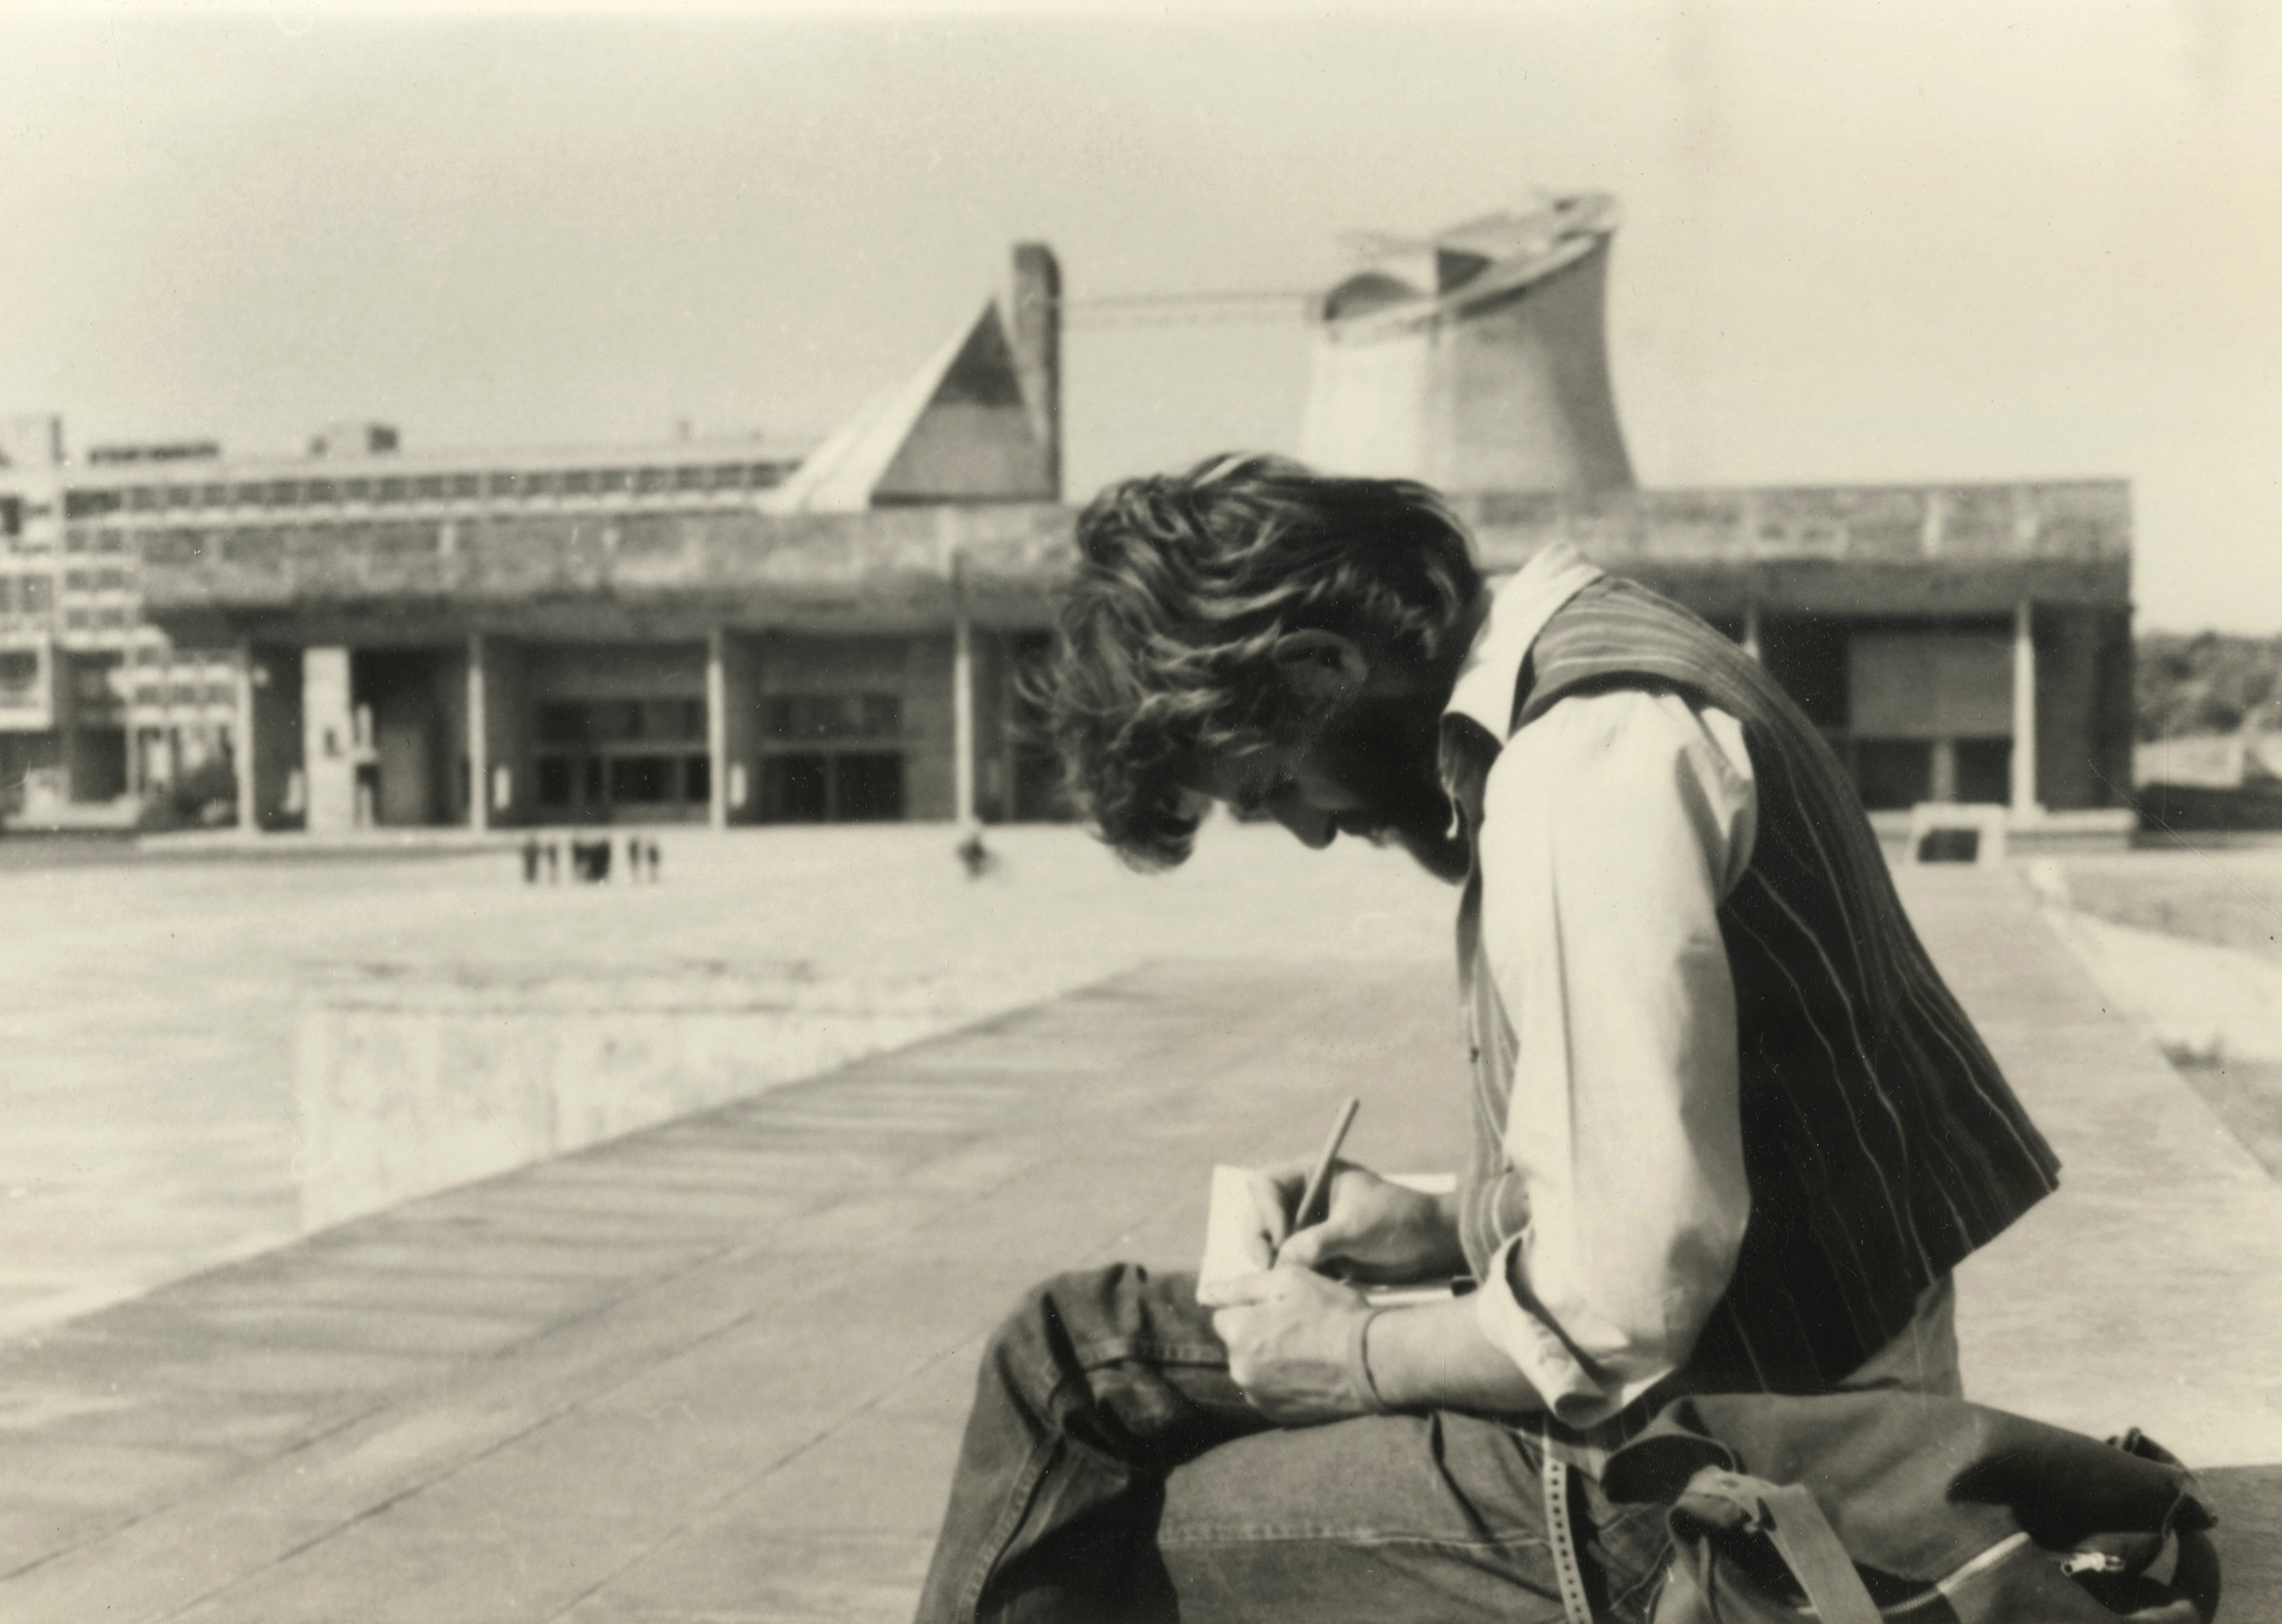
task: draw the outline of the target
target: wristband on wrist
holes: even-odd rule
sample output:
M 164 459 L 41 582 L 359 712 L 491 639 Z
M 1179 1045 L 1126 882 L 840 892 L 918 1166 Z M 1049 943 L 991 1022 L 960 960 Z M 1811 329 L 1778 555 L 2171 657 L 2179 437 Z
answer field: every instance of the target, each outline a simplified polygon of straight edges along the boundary
M 1350 1385 L 1362 1400 L 1370 1414 L 1391 1414 L 1393 1407 L 1386 1403 L 1372 1374 L 1368 1352 L 1368 1341 L 1370 1326 L 1378 1317 L 1392 1311 L 1386 1305 L 1368 1309 L 1358 1319 L 1349 1349 Z

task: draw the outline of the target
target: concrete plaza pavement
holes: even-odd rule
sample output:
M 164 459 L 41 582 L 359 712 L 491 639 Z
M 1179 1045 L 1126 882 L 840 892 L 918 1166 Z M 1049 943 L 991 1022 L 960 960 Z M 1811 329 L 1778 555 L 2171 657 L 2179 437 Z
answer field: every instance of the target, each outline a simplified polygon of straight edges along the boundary
M 1448 974 L 1427 964 L 1167 960 L 750 1101 L 337 1228 L 267 1256 L 229 1264 L 0 1350 L 0 1618 L 13 1620 L 566 1620 L 588 1624 L 900 1619 L 924 1568 L 982 1334 L 1028 1282 L 1058 1268 L 1124 1256 L 1177 1267 L 1194 1255 L 1209 1164 L 1305 1152 L 1340 1096 L 1364 1096 L 1352 1153 L 1386 1167 L 1446 1165 L 1464 1124 Z M 2092 1431 L 2138 1423 L 2208 1473 L 2237 1620 L 2282 1610 L 2282 1191 L 2083 973 L 2010 874 L 1917 870 L 1905 892 L 1930 944 L 2068 1164 L 2066 1188 L 1962 1272 L 1961 1328 L 1973 1396 Z

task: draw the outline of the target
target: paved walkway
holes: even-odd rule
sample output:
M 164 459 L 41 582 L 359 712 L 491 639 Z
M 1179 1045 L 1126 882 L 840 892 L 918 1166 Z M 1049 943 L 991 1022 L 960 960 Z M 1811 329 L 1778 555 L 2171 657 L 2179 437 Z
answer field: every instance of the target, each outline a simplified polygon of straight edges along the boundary
M 1027 1282 L 1058 1267 L 1126 1255 L 1179 1265 L 1195 1249 L 1207 1164 L 1306 1150 L 1343 1093 L 1366 1096 L 1354 1152 L 1385 1166 L 1434 1166 L 1462 1128 L 1451 999 L 1444 974 L 1424 967 L 1166 963 L 712 1114 L 334 1230 L 300 1246 L 206 1274 L 0 1351 L 0 1619 L 28 1620 L 569 1620 L 589 1624 L 903 1618 L 924 1564 L 981 1335 Z M 2069 1187 L 1970 1268 L 1962 1287 L 1969 1379 L 1978 1396 L 2090 1428 L 2137 1420 L 2212 1471 L 2240 1620 L 2282 1602 L 2282 1388 L 2268 1344 L 2282 1320 L 2282 1193 L 2092 987 L 2009 878 L 1937 872 L 1910 877 L 1911 901 L 1934 947 L 2069 1164 Z

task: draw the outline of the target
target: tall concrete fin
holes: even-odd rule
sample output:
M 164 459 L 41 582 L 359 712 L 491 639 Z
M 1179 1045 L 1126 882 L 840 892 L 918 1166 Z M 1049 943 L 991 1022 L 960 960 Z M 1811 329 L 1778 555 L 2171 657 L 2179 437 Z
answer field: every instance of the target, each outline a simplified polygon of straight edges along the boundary
M 1322 298 L 1300 448 L 1302 457 L 1323 471 L 1420 479 L 1447 491 L 1598 491 L 1631 488 L 1634 482 L 1613 398 L 1604 330 L 1608 247 L 1618 220 L 1614 200 L 1598 193 L 1548 197 L 1529 210 L 1480 216 L 1420 242 L 1379 236 L 1365 237 L 1363 264 Z
M 1058 500 L 1061 485 L 1062 439 L 1060 341 L 1061 291 L 1059 262 L 1046 244 L 1027 242 L 1015 244 L 1007 306 L 1015 364 L 1034 427 L 1048 451 L 1048 480 Z

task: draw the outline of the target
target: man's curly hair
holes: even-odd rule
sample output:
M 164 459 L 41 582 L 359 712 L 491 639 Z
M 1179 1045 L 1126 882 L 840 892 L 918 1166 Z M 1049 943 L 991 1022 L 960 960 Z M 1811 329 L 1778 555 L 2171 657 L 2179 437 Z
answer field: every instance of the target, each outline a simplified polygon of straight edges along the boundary
M 1054 650 L 1029 690 L 1076 807 L 1129 863 L 1145 870 L 1172 867 L 1188 857 L 1201 812 L 1186 780 L 1203 752 L 1301 740 L 1300 719 L 1273 669 L 1269 653 L 1283 634 L 1313 629 L 1347 636 L 1372 655 L 1432 664 L 1482 584 L 1462 525 L 1437 493 L 1414 482 L 1321 476 L 1288 458 L 1241 454 L 1215 457 L 1179 473 L 1129 480 L 1105 489 L 1077 522 L 1077 576 L 1060 598 Z

